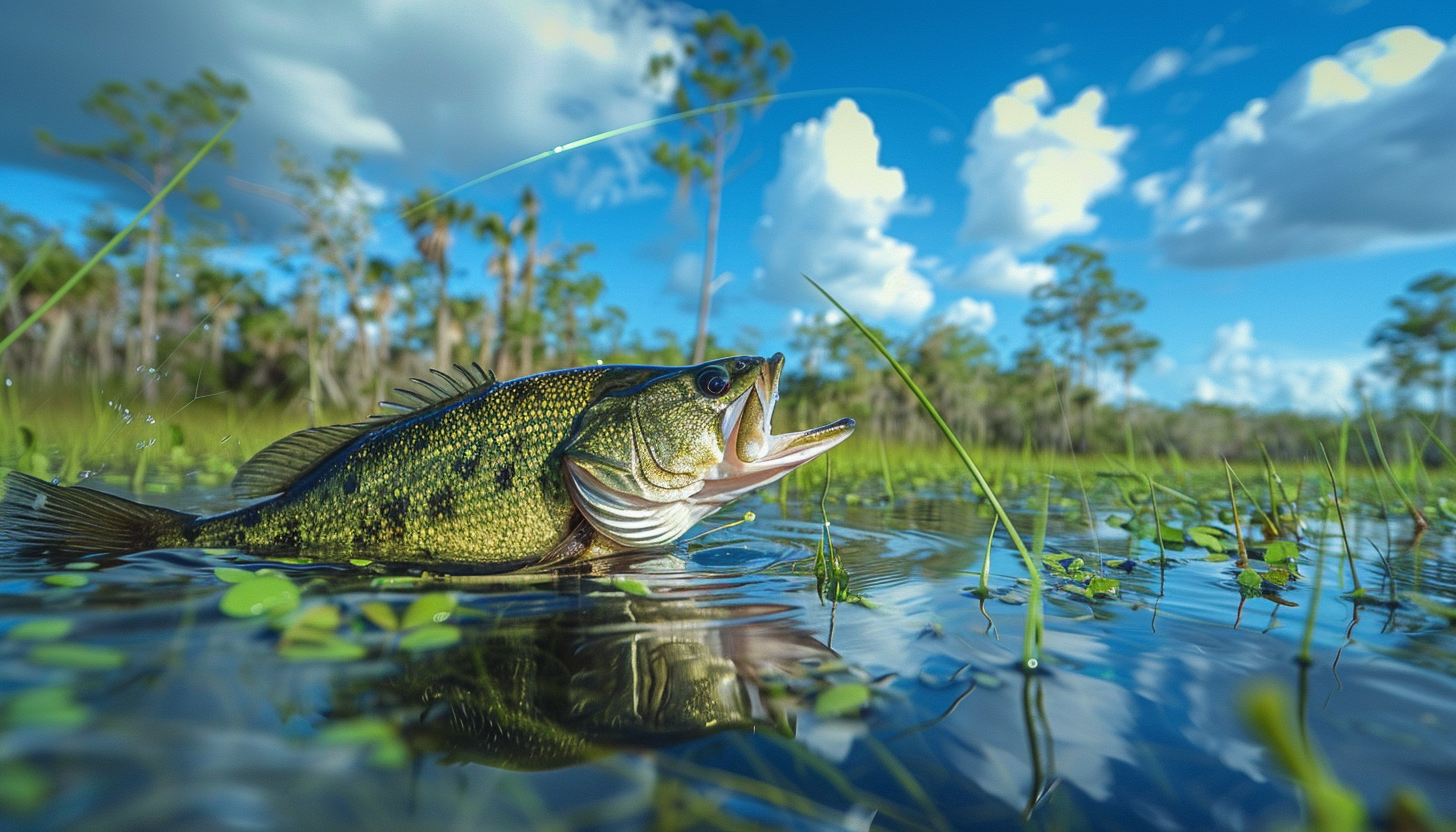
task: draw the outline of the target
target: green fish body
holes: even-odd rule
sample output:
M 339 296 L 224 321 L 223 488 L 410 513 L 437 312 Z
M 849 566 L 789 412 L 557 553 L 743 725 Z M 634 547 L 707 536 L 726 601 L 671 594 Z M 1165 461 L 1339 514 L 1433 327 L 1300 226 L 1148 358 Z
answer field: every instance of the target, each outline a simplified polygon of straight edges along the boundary
M 266 499 L 224 514 L 200 517 L 143 505 L 87 488 L 55 486 L 13 471 L 8 477 L 0 511 L 0 553 L 62 556 L 168 548 L 233 548 L 253 553 L 337 560 L 363 556 L 385 560 L 509 565 L 560 561 L 669 543 L 720 506 L 787 473 L 847 437 L 854 427 L 851 419 L 797 434 L 773 435 L 769 426 L 784 358 L 737 357 L 686 368 L 595 366 L 544 373 L 501 383 L 474 366 L 403 391 L 415 404 L 361 423 L 306 429 L 272 444 L 242 466 L 232 486 L 237 497 Z

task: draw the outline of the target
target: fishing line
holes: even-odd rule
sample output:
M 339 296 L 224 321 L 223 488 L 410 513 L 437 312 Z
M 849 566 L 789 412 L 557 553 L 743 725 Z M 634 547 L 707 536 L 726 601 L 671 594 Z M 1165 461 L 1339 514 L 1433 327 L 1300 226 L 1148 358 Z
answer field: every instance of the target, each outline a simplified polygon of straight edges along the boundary
M 563 144 L 512 163 L 454 187 L 398 214 L 398 218 L 402 219 L 452 195 L 515 170 L 558 155 L 616 137 L 662 125 L 747 106 L 762 106 L 774 102 L 840 95 L 865 95 L 900 98 L 920 103 L 938 111 L 950 121 L 959 132 L 964 132 L 964 125 L 952 109 L 929 96 L 900 89 L 875 87 L 833 87 L 752 97 L 710 105 L 655 118 L 616 128 Z

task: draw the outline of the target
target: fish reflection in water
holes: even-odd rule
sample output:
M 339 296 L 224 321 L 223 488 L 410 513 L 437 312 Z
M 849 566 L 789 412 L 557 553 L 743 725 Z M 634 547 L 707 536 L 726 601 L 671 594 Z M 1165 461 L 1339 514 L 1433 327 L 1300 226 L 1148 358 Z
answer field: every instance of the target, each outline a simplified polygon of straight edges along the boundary
M 442 753 L 449 762 L 472 762 L 517 770 L 539 770 L 572 765 L 623 749 L 664 746 L 722 731 L 768 724 L 792 734 L 793 719 L 786 697 L 770 695 L 765 683 L 805 674 L 805 669 L 838 655 L 781 615 L 793 608 L 774 605 L 705 606 L 693 601 L 662 601 L 632 597 L 624 599 L 582 599 L 583 607 L 568 612 L 504 618 L 480 632 L 469 632 L 460 646 L 411 659 L 398 674 L 338 691 L 334 719 L 370 713 L 402 717 L 404 735 L 417 753 Z

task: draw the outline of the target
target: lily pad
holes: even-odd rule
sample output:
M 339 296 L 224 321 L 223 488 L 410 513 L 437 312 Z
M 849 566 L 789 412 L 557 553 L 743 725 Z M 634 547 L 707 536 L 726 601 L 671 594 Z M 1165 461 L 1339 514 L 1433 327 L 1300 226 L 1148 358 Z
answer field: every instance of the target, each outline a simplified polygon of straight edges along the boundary
M 226 583 L 233 584 L 237 584 L 252 580 L 258 577 L 256 573 L 252 571 L 231 567 L 217 567 L 213 570 L 215 577 Z
M 392 631 L 399 629 L 400 623 L 397 615 L 389 604 L 381 601 L 370 601 L 360 605 L 359 610 L 361 615 L 376 626 L 383 630 Z
M 445 622 L 455 610 L 456 600 L 451 594 L 437 592 L 422 595 L 415 599 L 406 610 L 403 616 L 401 625 L 405 630 L 432 623 L 437 624 Z
M 64 572 L 46 576 L 43 580 L 45 583 L 60 587 L 75 588 L 84 586 L 89 583 L 89 578 L 85 575 L 72 572 Z
M 6 723 L 13 726 L 39 727 L 65 729 L 80 727 L 90 719 L 90 710 L 74 700 L 72 689 L 64 686 L 33 688 L 20 692 L 11 698 L 4 709 Z
M 367 651 L 363 646 L 329 633 L 326 637 L 316 640 L 292 641 L 280 645 L 278 652 L 283 658 L 293 661 L 332 661 L 341 662 L 354 661 L 364 657 Z
M 45 617 L 28 620 L 11 629 L 7 634 L 7 639 L 26 641 L 55 641 L 63 638 L 71 632 L 73 624 L 69 619 L 56 617 Z
M 1264 558 L 1267 564 L 1279 564 L 1296 560 L 1298 556 L 1298 546 L 1292 541 L 1275 541 L 1268 544 L 1266 548 Z
M 857 715 L 870 699 L 870 691 L 866 685 L 858 683 L 845 683 L 826 689 L 816 698 L 814 710 L 816 715 L 822 717 L 840 717 Z
M 219 600 L 219 609 L 226 615 L 242 618 L 253 617 L 265 614 L 283 614 L 297 607 L 300 601 L 299 589 L 285 577 L 270 575 L 256 578 L 232 586 Z
M 427 624 L 416 628 L 405 634 L 400 640 L 399 647 L 404 650 L 412 652 L 419 652 L 451 646 L 459 642 L 461 637 L 461 632 L 458 626 L 447 624 Z
M 98 670 L 119 668 L 126 662 L 126 654 L 117 649 L 90 645 L 61 642 L 34 646 L 28 655 L 30 661 L 37 664 L 85 670 Z

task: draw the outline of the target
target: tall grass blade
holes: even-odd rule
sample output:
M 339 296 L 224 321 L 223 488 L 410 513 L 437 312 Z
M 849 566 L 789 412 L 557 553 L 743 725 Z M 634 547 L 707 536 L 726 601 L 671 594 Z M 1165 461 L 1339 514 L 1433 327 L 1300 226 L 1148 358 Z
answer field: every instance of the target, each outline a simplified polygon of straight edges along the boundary
M 1396 476 L 1383 449 L 1373 414 L 1367 404 L 1366 413 L 1367 421 L 1376 453 L 1383 470 L 1411 517 L 1415 528 L 1411 545 L 1415 547 L 1429 525 L 1427 520 Z
M 13 331 L 0 341 L 0 354 L 4 353 L 6 349 L 62 299 L 106 256 L 129 235 L 146 216 L 179 185 L 197 164 L 212 150 L 238 119 L 241 114 L 234 114 L 211 138 L 153 197 L 145 206 L 74 274 Z
M 828 299 L 858 330 L 886 360 L 930 416 L 951 445 L 1000 520 L 1023 560 L 1031 584 L 1025 637 L 1023 641 L 1023 666 L 1027 669 L 1034 669 L 1039 665 L 1040 649 L 1043 634 L 1042 581 L 1039 569 L 1007 513 L 977 465 L 933 405 L 913 379 L 879 339 L 827 291 L 805 274 L 805 279 Z
M 1340 490 L 1335 471 L 1331 464 L 1328 456 L 1322 443 L 1319 445 L 1327 473 L 1330 477 L 1333 494 L 1333 498 L 1344 551 L 1346 556 L 1355 589 L 1355 594 L 1360 596 L 1364 593 L 1356 570 L 1351 547 L 1349 543 L 1340 496 Z
M 7 285 L 4 295 L 0 299 L 0 310 L 7 308 L 46 259 L 59 242 L 60 238 L 58 234 L 47 239 L 33 254 L 20 270 L 13 275 Z

